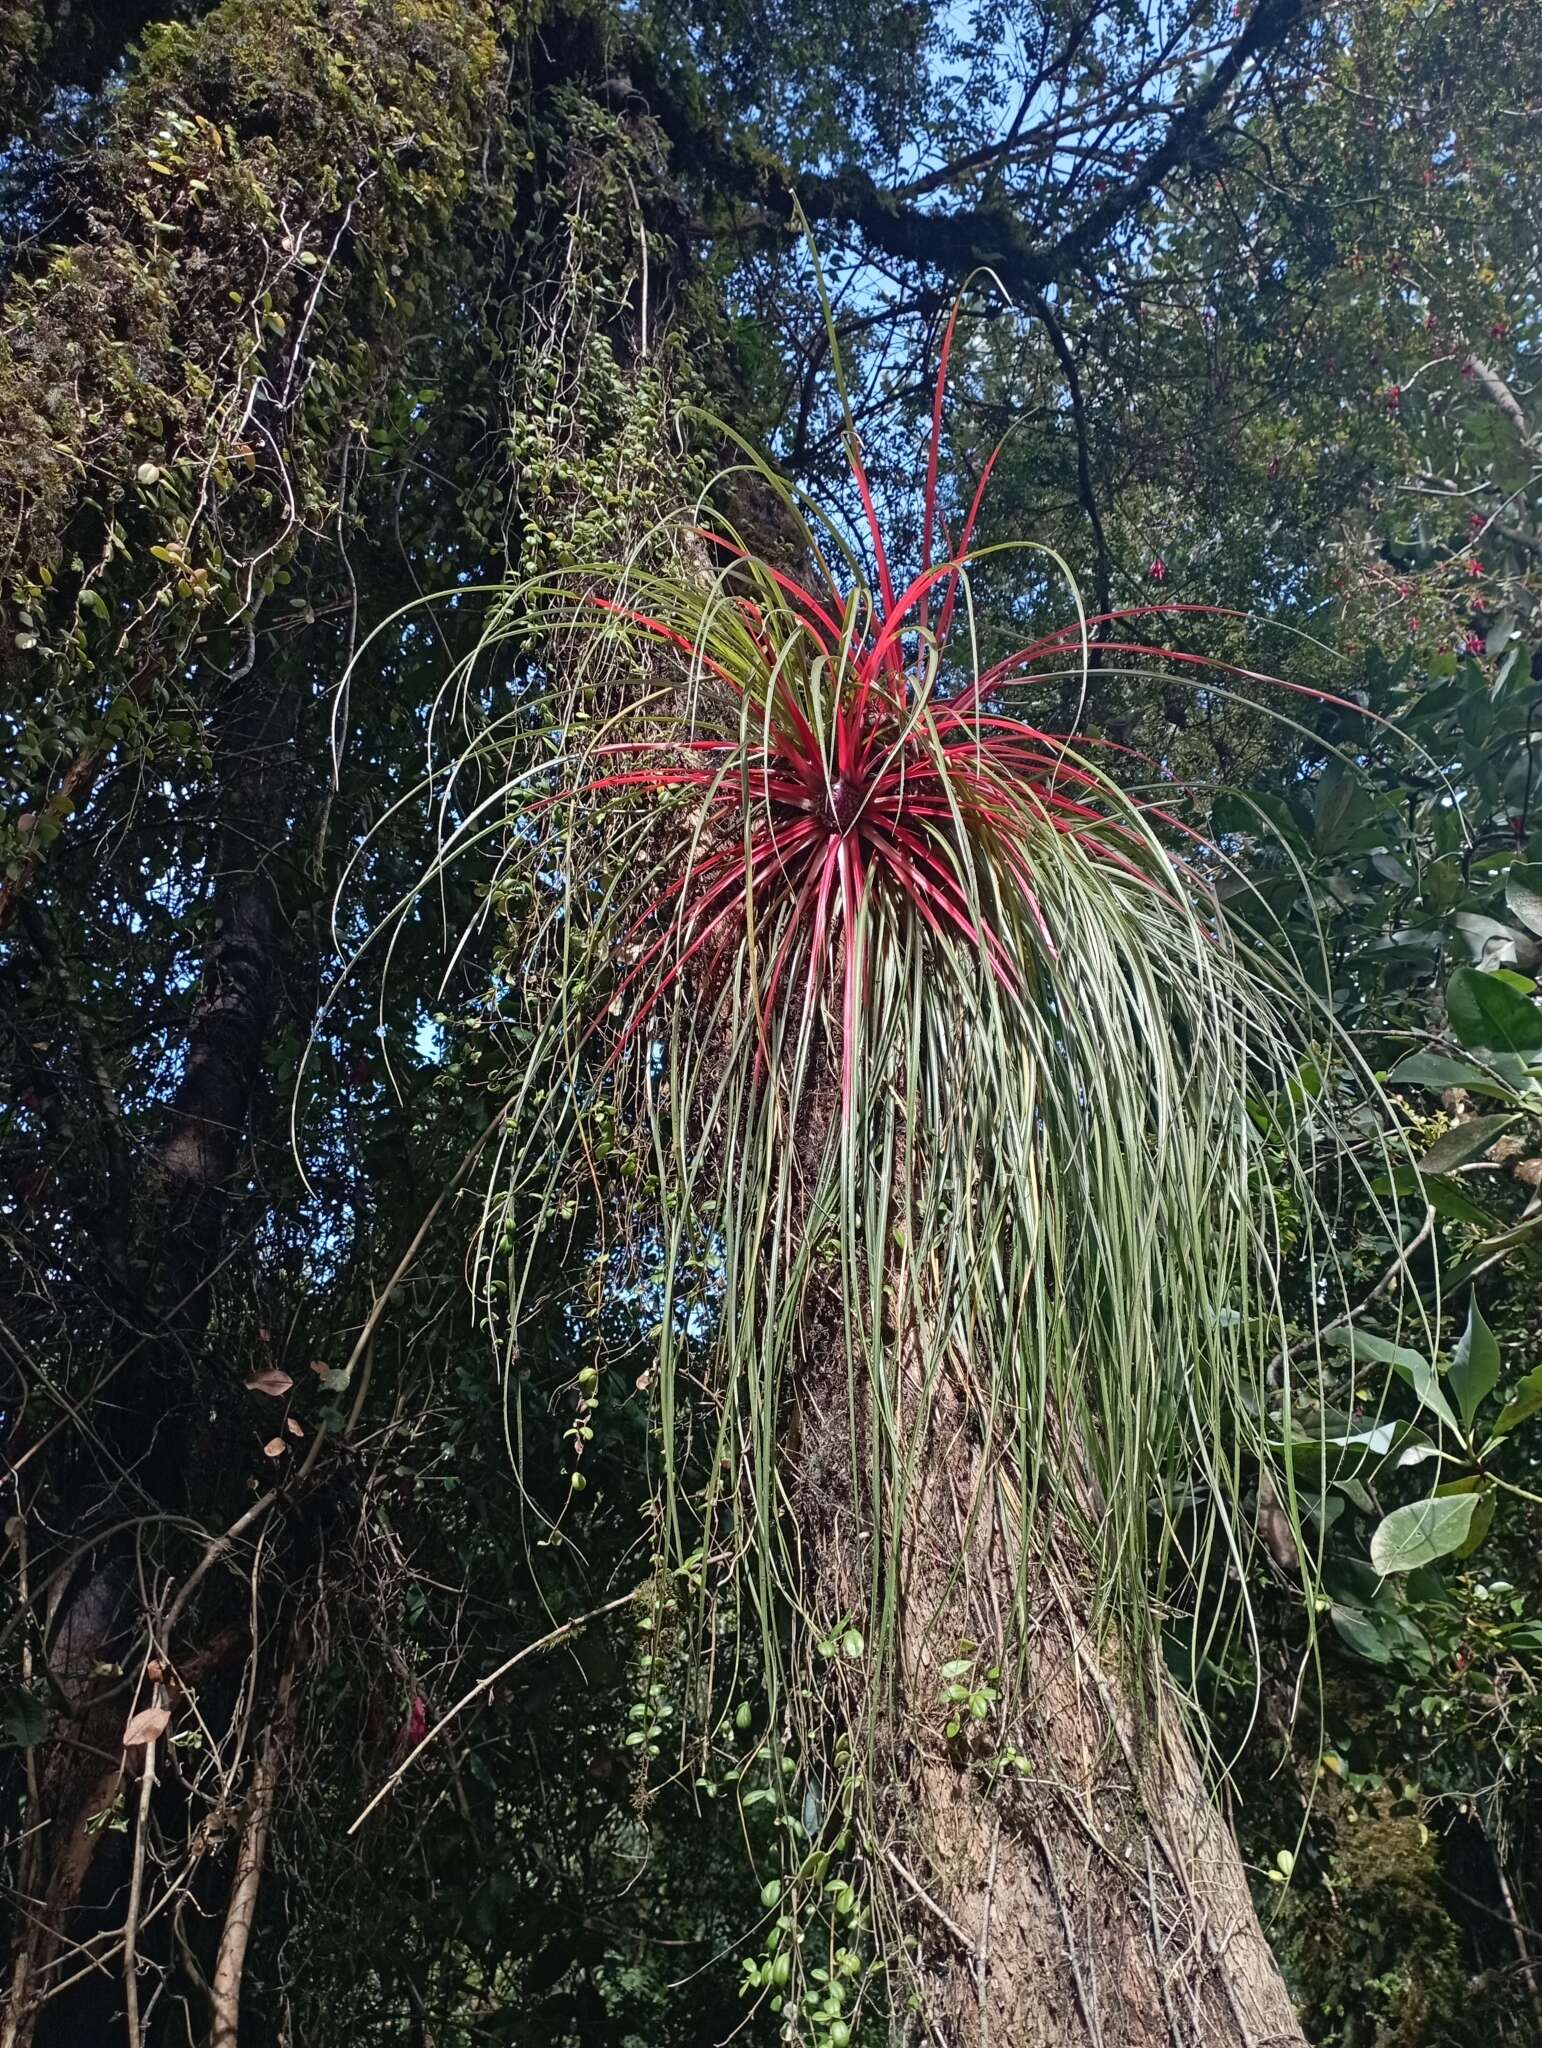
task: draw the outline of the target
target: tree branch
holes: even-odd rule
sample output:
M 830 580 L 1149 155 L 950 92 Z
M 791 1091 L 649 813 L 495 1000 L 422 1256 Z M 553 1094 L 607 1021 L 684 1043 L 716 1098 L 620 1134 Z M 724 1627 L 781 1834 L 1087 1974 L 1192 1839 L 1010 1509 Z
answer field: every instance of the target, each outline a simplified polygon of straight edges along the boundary
M 279 1681 L 276 1704 L 253 1776 L 247 1819 L 240 1839 L 235 1879 L 223 1928 L 211 1989 L 212 2019 L 209 2048 L 235 2048 L 239 2038 L 241 1993 L 247 1949 L 254 1921 L 271 1824 L 287 1746 L 293 1731 L 296 1707 L 292 1669 L 284 1672 Z
M 679 148 L 682 165 L 701 171 L 716 188 L 754 201 L 785 225 L 799 208 L 810 223 L 823 221 L 856 227 L 873 250 L 958 277 L 985 266 L 995 271 L 1008 292 L 1028 299 L 1075 272 L 1165 180 L 1201 155 L 1215 117 L 1244 71 L 1282 45 L 1304 16 L 1305 0 L 1261 0 L 1241 33 L 1188 104 L 1173 112 L 1166 136 L 1132 173 L 1055 240 L 1043 241 L 1007 200 L 928 213 L 906 206 L 896 193 L 881 189 L 864 169 L 849 165 L 830 178 L 787 179 L 778 187 L 772 166 L 762 157 L 712 139 L 702 131 L 700 114 L 674 98 L 662 81 L 655 86 L 655 110 Z
M 346 1832 L 351 1837 L 400 1781 L 418 1757 L 463 1710 L 485 1694 L 520 1663 L 559 1644 L 588 1625 L 634 1602 L 649 1590 L 652 1581 L 644 1580 L 627 1592 L 559 1626 L 517 1652 L 476 1683 L 419 1740 L 355 1818 Z
M 1474 355 L 1468 355 L 1466 366 L 1489 397 L 1515 428 L 1523 443 L 1529 448 L 1535 448 L 1536 443 L 1521 405 L 1508 385 L 1499 375 L 1495 369 Z
M 1076 440 L 1078 493 L 1092 533 L 1095 551 L 1095 612 L 1101 616 L 1111 610 L 1111 561 L 1090 465 L 1089 430 L 1078 369 L 1060 322 L 1048 302 L 1040 296 L 1034 303 L 1065 379 Z

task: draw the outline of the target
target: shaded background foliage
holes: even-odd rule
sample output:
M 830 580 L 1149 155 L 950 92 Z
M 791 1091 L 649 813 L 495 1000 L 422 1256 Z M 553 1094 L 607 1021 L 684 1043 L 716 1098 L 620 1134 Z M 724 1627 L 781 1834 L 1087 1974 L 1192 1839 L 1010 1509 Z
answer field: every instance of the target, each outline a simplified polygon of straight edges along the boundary
M 561 1545 L 540 1547 L 507 1456 L 505 1403 L 461 1273 L 471 1215 L 454 1195 L 405 1273 L 396 1267 L 500 1101 L 515 1060 L 493 989 L 521 971 L 489 935 L 445 990 L 437 919 L 407 927 L 382 1012 L 362 986 L 327 1013 L 290 1151 L 297 1066 L 348 931 L 328 923 L 341 862 L 419 774 L 434 692 L 475 626 L 473 604 L 442 594 L 367 646 L 334 748 L 331 696 L 369 629 L 422 596 L 633 540 L 687 485 L 682 404 L 702 396 L 766 436 L 802 482 L 840 489 L 823 334 L 791 201 L 816 223 L 877 486 L 897 523 L 914 516 L 926 366 L 952 294 L 973 275 L 948 453 L 968 477 L 1008 427 L 987 533 L 1051 541 L 1094 599 L 1217 603 L 1254 617 L 1196 624 L 1187 640 L 1363 702 L 1389 724 L 1318 711 L 1295 733 L 1246 703 L 1182 689 L 1137 701 L 1095 670 L 1084 718 L 1222 800 L 1213 818 L 1277 913 L 1322 931 L 1344 1012 L 1385 1069 L 1434 1032 L 1459 1061 L 1489 1052 L 1445 1002 L 1458 966 L 1531 978 L 1542 933 L 1512 870 L 1536 861 L 1538 566 L 1536 157 L 1523 140 L 1542 98 L 1542 22 L 1525 2 L 1209 7 L 516 7 L 391 0 L 0 9 L 7 259 L 0 381 L 4 535 L 0 1175 L 7 1498 L 3 1809 L 8 1903 L 49 1893 L 106 1969 L 35 1944 L 10 2019 L 45 2041 L 122 2037 L 124 1908 L 143 1852 L 145 2038 L 201 2038 L 267 1735 L 283 1758 L 239 2021 L 243 2040 L 715 2042 L 742 2017 L 729 1955 L 752 1949 L 759 1910 L 732 1812 L 683 1783 L 652 1792 L 628 1738 L 651 1708 L 628 1612 L 514 1671 L 353 1838 L 346 1828 L 419 1731 L 516 1649 L 643 1579 L 650 1557 L 646 1314 L 596 1283 L 588 1321 L 551 1317 L 521 1358 L 525 1482 L 551 1510 L 583 1469 Z M 1429 1477 L 1388 1460 L 1318 1476 L 1335 1605 L 1297 1705 L 1303 1625 L 1288 1569 L 1259 1589 L 1265 1686 L 1233 1795 L 1271 1930 L 1318 2041 L 1402 2045 L 1535 2037 L 1539 2019 L 1537 1508 L 1509 1495 L 1473 1555 L 1377 1587 L 1365 1561 L 1376 1522 Z M 1514 1121 L 1430 1185 L 1448 1275 L 1472 1271 L 1503 1360 L 1497 1403 L 1542 1357 L 1530 1236 L 1538 1179 L 1534 1101 L 1412 1086 L 1398 1092 L 1422 1141 L 1504 1108 Z M 350 902 L 383 915 L 420 868 L 424 823 L 410 808 L 378 838 Z M 120 1740 L 132 1708 L 167 1709 L 148 1821 Z M 1222 1737 L 1242 1737 L 1254 1693 L 1242 1668 L 1197 1674 Z M 1355 1254 L 1369 1296 L 1395 1255 L 1368 1218 Z M 1521 1427 L 1494 1470 L 1535 1491 L 1537 1453 Z M 1025 625 L 1060 607 L 1049 580 L 1002 593 Z M 603 1218 L 575 1212 L 562 1263 L 589 1257 Z M 62 1836 L 83 1845 L 77 1892 L 51 1858 Z M 1448 1354 L 1467 1314 L 1458 1289 L 1440 1332 Z

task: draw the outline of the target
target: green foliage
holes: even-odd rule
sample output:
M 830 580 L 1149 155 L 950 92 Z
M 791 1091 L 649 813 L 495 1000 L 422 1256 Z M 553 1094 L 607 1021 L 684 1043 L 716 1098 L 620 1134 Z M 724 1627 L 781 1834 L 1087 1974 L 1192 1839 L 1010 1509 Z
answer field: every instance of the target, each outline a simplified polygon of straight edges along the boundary
M 652 1563 L 680 1612 L 681 1696 L 650 1675 L 627 1742 L 667 1775 L 736 1786 L 740 1808 L 780 1830 L 785 1937 L 820 1890 L 844 1897 L 865 1869 L 890 1969 L 897 1909 L 878 1852 L 894 1822 L 885 1729 L 905 1708 L 896 1641 L 937 1389 L 962 1364 L 988 1485 L 961 1500 L 961 1518 L 1006 1517 L 1010 1611 L 1025 1615 L 1042 1550 L 1066 1546 L 1092 1569 L 1096 1624 L 1136 1667 L 1154 1647 L 1153 1611 L 1186 1616 L 1193 1662 L 1246 1625 L 1246 1605 L 1219 1630 L 1201 1607 L 1211 1571 L 1251 1554 L 1243 1469 L 1275 1485 L 1313 1588 L 1298 1447 L 1335 1445 L 1304 1342 L 1291 1343 L 1284 1274 L 1294 1260 L 1307 1299 L 1348 1314 L 1318 1189 L 1340 1171 L 1372 1198 L 1377 1117 L 1333 1096 L 1318 1067 L 1344 1050 L 1286 953 L 1240 945 L 1199 870 L 1178 858 L 1145 807 L 1084 755 L 1015 723 L 1037 746 L 1023 782 L 1004 713 L 970 713 L 984 671 L 970 562 L 959 569 L 971 650 L 943 657 L 940 628 L 896 623 L 840 530 L 753 458 L 747 473 L 822 574 L 814 597 L 710 516 L 729 566 L 705 570 L 693 506 L 623 560 L 563 563 L 494 591 L 486 629 L 445 681 L 441 701 L 471 732 L 428 786 L 447 828 L 425 880 L 361 945 L 390 951 L 449 877 L 485 861 L 520 979 L 499 1008 L 516 1053 L 475 1273 L 485 1319 L 502 1333 L 516 1468 L 543 1547 L 565 1544 L 571 1494 L 588 1490 L 582 1425 L 557 1502 L 522 1450 L 527 1328 L 591 1192 L 614 1217 L 611 1278 L 655 1349 L 660 1503 Z M 945 1690 L 951 1738 L 988 1719 L 1002 1768 L 1027 1746 L 1029 1645 L 1009 1629 L 986 1670 Z M 884 868 L 884 839 L 841 808 L 872 705 L 876 749 L 932 796 L 891 828 L 911 852 Z M 818 1431 L 824 1500 L 881 1535 L 850 1582 L 822 1564 L 791 1431 Z M 842 1999 L 793 1940 L 747 1966 L 746 1985 L 834 2027 Z M 1053 684 L 1082 651 L 1069 635 L 991 675 L 991 701 Z M 723 1736 L 748 1661 L 775 1731 L 748 1761 Z M 800 772 L 833 836 L 814 865 L 778 791 Z M 885 645 L 910 681 L 889 707 Z M 448 937 L 458 954 L 485 913 Z
M 1283 1917 L 1288 1936 L 1300 1939 L 1304 1971 L 1313 1987 L 1307 2018 L 1317 2038 L 1350 2048 L 1408 2048 L 1449 2035 L 1469 1995 L 1463 1977 L 1457 1931 L 1442 1902 L 1436 1856 L 1429 1831 L 1401 1802 L 1382 1792 L 1358 1807 L 1340 1795 L 1325 1801 L 1323 1862 L 1310 1887 L 1293 1891 Z
M 167 21 L 149 30 L 127 83 L 108 94 L 93 131 L 57 169 L 49 241 L 32 243 L 12 277 L 0 358 L 0 504 L 12 625 L 0 654 L 8 698 L 9 809 L 1 851 L 12 884 L 27 875 L 63 820 L 85 800 L 104 764 L 184 749 L 208 708 L 200 682 L 236 665 L 302 537 L 332 522 L 356 478 L 364 439 L 416 326 L 454 274 L 446 255 L 489 125 L 497 84 L 491 8 L 424 0 L 298 0 L 284 8 L 227 0 L 194 27 Z
M 0 1252 L 8 1499 L 0 1769 L 6 1885 L 40 1897 L 26 1771 L 116 1749 L 152 1606 L 281 1475 L 281 1505 L 222 1556 L 163 1647 L 189 1667 L 153 1816 L 148 1903 L 197 1866 L 140 1937 L 153 2043 L 201 2021 L 235 1840 L 199 1818 L 240 1813 L 286 1647 L 302 1650 L 296 1729 L 246 1974 L 251 2038 L 454 2044 L 532 2038 L 678 2048 L 781 2029 L 768 2004 L 803 1978 L 811 2036 L 839 2048 L 878 2004 L 881 1906 L 767 1702 L 761 1625 L 706 1627 L 724 1562 L 688 1539 L 716 1471 L 718 1407 L 694 1386 L 721 1280 L 708 1245 L 684 1244 L 676 1429 L 655 1417 L 663 1247 L 623 1228 L 671 1184 L 602 1094 L 583 1108 L 595 1176 L 540 1245 L 509 1218 L 531 1305 L 507 1387 L 462 1287 L 479 1204 L 452 1199 L 352 1365 L 360 1328 L 434 1198 L 517 1083 L 555 996 L 604 1006 L 615 980 L 523 946 L 540 894 L 451 868 L 433 915 L 402 927 L 387 1004 L 340 997 L 311 1056 L 299 1135 L 312 1193 L 288 1164 L 287 1108 L 334 947 L 324 907 L 353 849 L 346 952 L 412 888 L 423 821 L 413 801 L 443 670 L 476 642 L 479 607 L 447 592 L 621 556 L 701 484 L 675 432 L 682 398 L 707 401 L 828 488 L 840 461 L 817 294 L 781 230 L 791 181 L 828 204 L 933 180 L 885 209 L 933 216 L 926 262 L 829 226 L 841 337 L 885 514 L 914 525 L 916 422 L 938 309 L 1004 219 L 1045 248 L 1166 129 L 1203 57 L 1129 97 L 1153 49 L 1127 8 L 1095 8 L 1070 58 L 1059 4 L 956 7 L 649 10 L 646 41 L 599 3 L 508 11 L 403 0 L 54 7 L 0 4 L 0 76 L 13 122 L 0 187 L 12 241 L 1 364 L 7 879 L 34 892 L 1 941 Z M 1045 295 L 1080 383 L 1079 412 L 1043 306 L 973 299 L 946 446 L 962 493 L 1008 424 L 986 539 L 1030 531 L 1116 601 L 1212 599 L 1253 616 L 1192 625 L 1190 645 L 1365 702 L 1388 726 L 1303 701 L 1292 733 L 1249 685 L 1196 694 L 1159 661 L 1060 680 L 1058 722 L 1143 749 L 1215 819 L 1229 917 L 1285 932 L 1394 1096 L 1406 1137 L 1384 1186 L 1292 1187 L 1249 1135 L 1282 1250 L 1331 1199 L 1352 1338 L 1327 1356 L 1321 1403 L 1269 1418 L 1321 1607 L 1314 1641 L 1290 1563 L 1205 1580 L 1182 1664 L 1212 1711 L 1275 1940 L 1323 2048 L 1530 2042 L 1537 2027 L 1514 1927 L 1537 1924 L 1542 1782 L 1542 1329 L 1536 1284 L 1538 875 L 1535 150 L 1542 17 L 1523 0 L 1415 7 L 1333 3 L 1240 84 L 1204 153 L 1152 185 Z M 167 1316 L 167 1285 L 191 1234 L 168 1220 L 160 1154 L 235 896 L 253 873 L 272 891 L 274 993 L 212 1228 L 207 1319 Z M 1033 1776 L 1007 1664 L 951 1636 L 925 1678 L 918 1720 L 964 1771 Z M 424 1754 L 358 1838 L 346 1834 L 422 1700 L 430 1723 L 513 1650 L 647 1576 L 657 1601 L 526 1664 Z M 812 1619 L 795 1685 L 857 1697 L 884 1649 L 862 1584 Z M 978 563 L 975 591 L 1023 639 L 1060 617 L 1061 585 L 1006 556 Z M 87 1718 L 58 1645 L 103 1587 L 128 1589 Z M 50 2005 L 56 2040 L 121 2038 L 121 1977 L 113 1960 Z M 135 1817 L 121 1790 L 87 1816 L 108 1917 L 120 1916 Z M 1435 1514 L 1466 1531 L 1460 1548 L 1384 1577 L 1371 1562 L 1379 1531 Z M 1336 1100 L 1310 1057 L 1257 1116 L 1306 1133 Z M 801 540 L 763 493 L 730 505 L 759 555 L 790 564 Z M 1216 1428 L 1241 1517 L 1275 1527 L 1261 1468 Z M 704 1641 L 718 1652 L 708 1741 L 681 1746 Z M 978 163 L 1038 66 L 1049 76 L 1011 153 Z M 869 1760 L 849 1743 L 820 1759 L 835 1812 Z M 1281 1293 L 1281 1338 L 1301 1342 L 1314 1320 L 1302 1290 Z M 284 763 L 268 810 L 240 796 L 265 759 Z M 670 1457 L 685 1501 L 672 1549 L 659 1470 Z M 346 669 L 352 695 L 334 735 L 324 701 Z M 473 935 L 442 988 L 444 928 Z M 1234 1636 L 1245 1600 L 1263 1670 Z

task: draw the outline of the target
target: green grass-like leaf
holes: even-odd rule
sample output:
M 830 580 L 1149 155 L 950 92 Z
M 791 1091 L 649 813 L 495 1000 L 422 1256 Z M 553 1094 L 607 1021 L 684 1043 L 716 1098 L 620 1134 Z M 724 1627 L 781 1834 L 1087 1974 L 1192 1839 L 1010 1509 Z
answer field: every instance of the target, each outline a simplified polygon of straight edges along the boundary
M 430 777 L 443 846 L 399 916 L 416 915 L 451 862 L 474 858 L 490 877 L 481 918 L 509 920 L 521 1051 L 485 1208 L 476 1278 L 514 1364 L 538 1247 L 588 1185 L 631 1249 L 626 1284 L 656 1329 L 660 1571 L 684 1604 L 690 1716 L 708 1744 L 753 1663 L 767 1693 L 770 1754 L 870 1756 L 900 1672 L 901 1570 L 942 1389 L 963 1397 L 977 1494 L 961 1503 L 961 1529 L 1003 1500 L 1014 1523 L 998 1656 L 1008 1697 L 1028 1657 L 1035 1563 L 1046 1531 L 1087 1566 L 1095 1628 L 1138 1660 L 1187 1615 L 1194 1669 L 1217 1652 L 1213 1576 L 1237 1580 L 1225 1627 L 1246 1627 L 1254 1499 L 1266 1483 L 1289 1523 L 1311 1594 L 1316 1552 L 1296 1486 L 1297 1413 L 1323 1414 L 1312 1330 L 1349 1309 L 1326 1206 L 1391 1171 L 1373 1120 L 1350 1136 L 1330 1076 L 1348 1073 L 1362 1103 L 1375 1091 L 1295 961 L 1229 922 L 1213 884 L 1226 868 L 1158 772 L 1036 727 L 1033 703 L 1086 671 L 1093 621 L 1001 658 L 984 656 L 965 551 L 894 587 L 874 521 L 875 585 L 852 539 L 746 450 L 754 488 L 776 500 L 801 560 L 774 566 L 728 526 L 688 517 L 640 558 L 551 573 L 491 594 L 483 639 L 448 681 L 438 719 L 470 736 Z M 833 1612 L 806 1526 L 806 1472 L 788 1437 L 796 1415 L 841 1445 L 828 1495 L 861 1538 L 862 1609 Z M 592 1142 L 599 1117 L 635 1176 L 616 1195 Z

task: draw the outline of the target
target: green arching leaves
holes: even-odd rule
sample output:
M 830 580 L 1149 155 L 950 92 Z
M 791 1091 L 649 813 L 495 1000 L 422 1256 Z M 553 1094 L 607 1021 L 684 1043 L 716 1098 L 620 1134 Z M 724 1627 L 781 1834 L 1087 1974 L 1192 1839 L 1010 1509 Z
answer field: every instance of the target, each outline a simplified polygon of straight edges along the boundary
M 1463 967 L 1452 975 L 1447 986 L 1447 1005 L 1453 1034 L 1467 1051 L 1487 1055 L 1515 1055 L 1524 1060 L 1542 1051 L 1542 1007 L 1496 974 Z
M 1030 723 L 1049 688 L 1079 684 L 1090 656 L 1083 619 L 992 665 L 980 652 L 979 562 L 941 562 L 889 605 L 845 532 L 746 450 L 752 481 L 794 537 L 785 571 L 698 508 L 645 539 L 632 559 L 564 564 L 492 593 L 486 633 L 442 693 L 465 748 L 434 774 L 446 836 L 428 882 L 467 857 L 493 865 L 487 900 L 510 922 L 507 1018 L 522 1035 L 476 1269 L 484 1316 L 501 1335 L 517 1459 L 520 1342 L 536 1245 L 560 1240 L 579 1190 L 601 1185 L 617 1224 L 613 1287 L 647 1310 L 660 1477 L 657 1549 L 700 1680 L 689 1709 L 713 1727 L 743 1679 L 694 1647 L 749 1644 L 779 1744 L 871 1750 L 885 1699 L 907 1681 L 896 1643 L 925 1503 L 939 1389 L 964 1400 L 959 1518 L 1002 1517 L 1001 1632 L 969 1686 L 968 1720 L 1006 1712 L 1030 1650 L 1017 1619 L 1033 1611 L 1043 1543 L 1075 1558 L 1099 1634 L 1137 1658 L 1154 1649 L 1158 1615 L 1185 1617 L 1204 1658 L 1248 1636 L 1246 1597 L 1215 1625 L 1206 1589 L 1255 1549 L 1260 1480 L 1270 1483 L 1310 1594 L 1325 1530 L 1369 1464 L 1434 1448 L 1404 1421 L 1327 1428 L 1320 1458 L 1298 1416 L 1327 1414 L 1315 1343 L 1294 1341 L 1287 1268 L 1331 1323 L 1350 1306 L 1320 1190 L 1335 1185 L 1405 1236 L 1374 1191 L 1390 1164 L 1373 1083 L 1289 947 L 1232 924 L 1180 821 L 1116 780 L 1105 756 Z M 792 1415 L 819 1432 L 821 1508 L 875 1535 L 854 1587 L 806 1525 Z
M 1504 1405 L 1494 1425 L 1494 1437 L 1501 1437 L 1508 1434 L 1534 1414 L 1542 1410 L 1542 1365 L 1533 1369 L 1524 1376 L 1512 1398 Z

